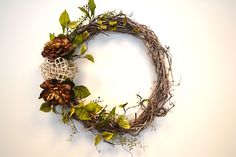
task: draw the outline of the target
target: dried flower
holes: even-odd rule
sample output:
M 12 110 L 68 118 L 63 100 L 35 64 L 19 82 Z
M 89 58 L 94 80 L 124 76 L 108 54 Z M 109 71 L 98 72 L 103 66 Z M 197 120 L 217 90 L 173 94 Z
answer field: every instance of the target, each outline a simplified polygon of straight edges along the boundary
M 50 41 L 46 43 L 42 52 L 42 56 L 45 57 L 46 57 L 51 60 L 53 60 L 57 58 L 58 57 L 62 57 L 68 54 L 73 50 L 73 46 L 67 38 L 63 36 L 64 37 L 57 37 L 52 41 Z
M 64 82 L 60 82 L 54 79 L 52 80 L 47 80 L 43 82 L 40 86 L 40 87 L 44 89 L 41 93 L 39 98 L 43 98 L 44 100 L 52 105 L 64 105 L 69 103 L 71 99 L 71 95 L 73 86 L 69 83 Z

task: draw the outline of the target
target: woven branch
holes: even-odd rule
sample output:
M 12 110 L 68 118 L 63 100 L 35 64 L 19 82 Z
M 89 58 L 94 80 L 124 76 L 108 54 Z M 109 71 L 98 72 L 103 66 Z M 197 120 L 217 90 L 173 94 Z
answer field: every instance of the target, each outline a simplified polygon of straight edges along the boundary
M 102 24 L 108 28 L 103 30 L 99 29 L 100 24 L 99 26 L 98 22 L 103 14 L 98 16 L 92 20 L 89 24 L 85 25 L 79 26 L 69 35 L 69 39 L 73 39 L 77 35 L 81 34 L 86 31 L 90 34 L 88 40 L 92 38 L 100 33 L 104 33 L 106 31 L 111 31 L 112 27 L 109 23 L 109 21 L 116 21 L 117 23 L 115 32 L 130 34 L 136 37 L 140 38 L 147 48 L 148 50 L 148 54 L 151 58 L 154 66 L 157 77 L 151 96 L 149 97 L 149 101 L 147 105 L 142 107 L 143 111 L 140 115 L 130 122 L 132 128 L 128 129 L 122 129 L 114 122 L 109 123 L 109 125 L 102 127 L 98 127 L 97 123 L 98 121 L 98 117 L 94 117 L 89 121 L 80 121 L 85 127 L 91 131 L 105 131 L 114 132 L 122 135 L 123 134 L 127 133 L 133 136 L 137 136 L 141 131 L 153 122 L 155 117 L 161 117 L 165 116 L 168 112 L 174 105 L 169 101 L 172 96 L 171 92 L 171 87 L 173 82 L 172 78 L 171 65 L 171 57 L 168 48 L 163 47 L 154 32 L 146 26 L 138 23 L 125 16 L 125 14 L 120 13 L 116 15 L 108 16 L 104 19 Z M 79 119 L 75 117 L 78 121 Z

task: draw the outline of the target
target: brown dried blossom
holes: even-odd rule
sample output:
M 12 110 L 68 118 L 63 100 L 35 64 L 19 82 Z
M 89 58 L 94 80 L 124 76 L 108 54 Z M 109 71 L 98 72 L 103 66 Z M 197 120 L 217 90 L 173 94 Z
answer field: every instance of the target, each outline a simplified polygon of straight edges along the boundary
M 62 83 L 57 81 L 58 80 L 46 80 L 39 86 L 44 89 L 41 93 L 40 96 L 40 98 L 43 98 L 44 100 L 52 105 L 64 105 L 69 103 L 71 99 L 72 88 L 73 88 L 71 84 L 63 82 Z
M 46 43 L 42 52 L 42 56 L 45 57 L 46 57 L 51 60 L 53 60 L 57 58 L 58 57 L 62 57 L 69 54 L 73 49 L 73 45 L 71 43 L 67 38 L 63 36 L 64 37 L 57 37 L 51 41 L 50 41 Z

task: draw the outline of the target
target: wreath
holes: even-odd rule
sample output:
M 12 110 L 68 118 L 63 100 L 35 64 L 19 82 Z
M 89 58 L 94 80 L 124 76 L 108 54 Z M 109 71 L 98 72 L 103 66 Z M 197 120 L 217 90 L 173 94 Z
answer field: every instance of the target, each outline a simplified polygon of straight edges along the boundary
M 76 21 L 71 21 L 69 15 L 66 10 L 61 14 L 59 20 L 62 27 L 63 33 L 58 35 L 50 34 L 50 40 L 45 45 L 41 54 L 46 59 L 41 66 L 41 71 L 42 75 L 45 80 L 40 86 L 43 90 L 38 97 L 44 100 L 40 108 L 41 111 L 47 112 L 51 111 L 60 115 L 63 123 L 71 126 L 73 130 L 73 134 L 78 132 L 76 128 L 75 121 L 79 122 L 88 130 L 95 134 L 94 144 L 98 145 L 101 140 L 114 145 L 119 144 L 123 146 L 128 144 L 131 150 L 136 144 L 136 136 L 144 129 L 153 122 L 155 117 L 164 117 L 174 105 L 170 102 L 171 94 L 172 79 L 171 70 L 171 59 L 168 46 L 163 48 L 154 32 L 146 26 L 138 23 L 132 20 L 125 14 L 121 12 L 118 13 L 114 11 L 108 12 L 95 16 L 95 11 L 96 5 L 94 0 L 89 0 L 85 6 L 79 8 L 84 14 Z M 157 76 L 152 93 L 149 98 L 144 99 L 138 94 L 139 101 L 137 105 L 127 108 L 127 103 L 118 106 L 124 109 L 124 114 L 116 114 L 116 106 L 110 111 L 101 105 L 101 99 L 94 100 L 87 103 L 86 98 L 91 94 L 88 88 L 82 85 L 75 85 L 73 80 L 78 70 L 75 60 L 85 58 L 92 62 L 95 61 L 93 56 L 87 53 L 87 44 L 92 38 L 101 33 L 110 32 L 108 31 L 130 34 L 142 40 L 148 50 L 148 54 L 152 60 L 155 70 Z M 127 109 L 139 107 L 142 111 L 138 117 L 136 112 L 133 120 L 128 120 L 126 116 Z M 80 48 L 79 54 L 74 53 L 76 48 Z M 126 137 L 131 134 L 130 138 Z

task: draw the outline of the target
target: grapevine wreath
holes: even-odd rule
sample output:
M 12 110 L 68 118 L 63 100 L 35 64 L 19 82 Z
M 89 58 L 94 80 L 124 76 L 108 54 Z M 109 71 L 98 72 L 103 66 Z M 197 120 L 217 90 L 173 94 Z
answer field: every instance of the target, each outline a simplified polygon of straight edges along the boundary
M 63 33 L 58 35 L 50 34 L 50 41 L 46 43 L 41 54 L 46 59 L 41 66 L 41 71 L 42 75 L 45 80 L 40 86 L 43 90 L 39 95 L 44 101 L 40 108 L 41 111 L 48 112 L 52 111 L 57 114 L 61 115 L 62 122 L 71 126 L 73 130 L 73 134 L 77 132 L 75 121 L 79 122 L 88 130 L 95 134 L 95 145 L 99 144 L 100 140 L 114 145 L 119 144 L 123 146 L 128 143 L 130 148 L 137 144 L 132 144 L 136 139 L 135 137 L 144 129 L 153 122 L 155 117 L 164 117 L 174 105 L 170 102 L 172 81 L 171 68 L 171 58 L 167 47 L 162 46 L 154 32 L 147 27 L 132 20 L 122 12 L 118 13 L 114 11 L 108 12 L 95 16 L 95 11 L 96 5 L 93 0 L 89 0 L 87 5 L 78 8 L 83 12 L 83 16 L 76 21 L 71 22 L 68 14 L 66 10 L 61 14 L 59 20 L 62 27 Z M 124 114 L 117 114 L 115 106 L 111 111 L 106 110 L 106 106 L 102 108 L 100 99 L 87 102 L 86 98 L 91 94 L 88 88 L 82 85 L 75 85 L 73 80 L 78 70 L 75 60 L 84 58 L 94 62 L 94 57 L 90 54 L 86 53 L 89 40 L 99 34 L 112 31 L 114 32 L 130 34 L 140 39 L 144 43 L 148 50 L 148 54 L 151 58 L 154 66 L 157 77 L 154 86 L 153 91 L 149 98 L 144 99 L 138 94 L 139 101 L 137 105 L 126 108 L 127 103 L 118 106 L 124 109 Z M 127 109 L 138 107 L 143 111 L 138 115 L 134 112 L 134 119 L 128 120 L 126 116 Z M 76 48 L 80 48 L 79 54 L 74 53 Z

